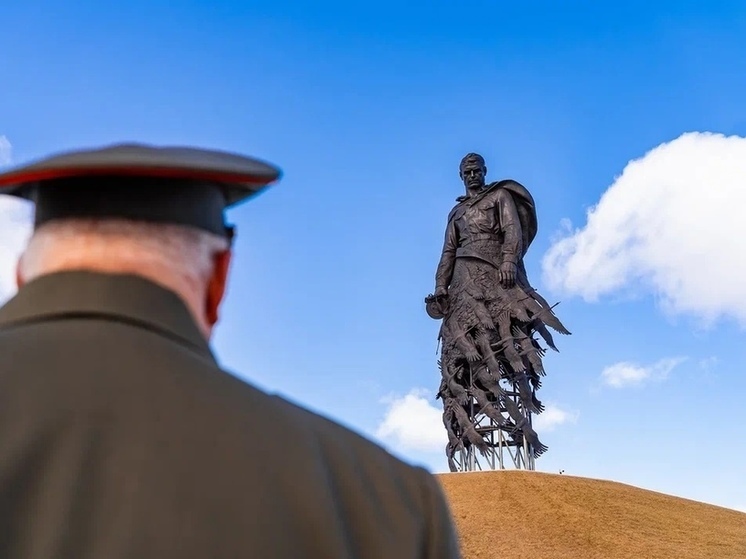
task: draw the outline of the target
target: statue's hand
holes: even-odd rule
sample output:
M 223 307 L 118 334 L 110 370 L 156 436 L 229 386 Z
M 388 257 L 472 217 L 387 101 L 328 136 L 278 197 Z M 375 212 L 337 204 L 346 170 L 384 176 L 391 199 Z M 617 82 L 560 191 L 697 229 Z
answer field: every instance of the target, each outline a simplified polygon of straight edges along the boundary
M 499 279 L 504 288 L 508 288 L 513 287 L 515 284 L 517 272 L 517 267 L 514 263 L 510 262 L 505 262 L 500 266 L 499 273 Z
M 431 318 L 440 320 L 448 314 L 448 301 L 447 290 L 437 288 L 434 294 L 428 295 L 425 299 L 426 311 Z

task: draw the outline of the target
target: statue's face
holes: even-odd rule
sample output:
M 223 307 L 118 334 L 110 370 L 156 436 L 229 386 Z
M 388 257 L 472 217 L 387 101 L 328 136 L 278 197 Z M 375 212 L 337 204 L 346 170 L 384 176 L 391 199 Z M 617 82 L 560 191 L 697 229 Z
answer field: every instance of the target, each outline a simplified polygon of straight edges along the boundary
M 475 191 L 479 190 L 485 186 L 486 168 L 475 162 L 467 162 L 460 170 L 460 175 L 468 191 Z

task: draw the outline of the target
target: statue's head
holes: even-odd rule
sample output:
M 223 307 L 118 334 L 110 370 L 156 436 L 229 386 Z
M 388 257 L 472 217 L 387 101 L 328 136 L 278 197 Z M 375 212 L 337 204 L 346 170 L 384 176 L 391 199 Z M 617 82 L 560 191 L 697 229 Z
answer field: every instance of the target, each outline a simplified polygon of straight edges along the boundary
M 465 186 L 468 195 L 474 194 L 484 188 L 487 170 L 484 159 L 481 155 L 474 153 L 469 153 L 461 160 L 459 174 Z

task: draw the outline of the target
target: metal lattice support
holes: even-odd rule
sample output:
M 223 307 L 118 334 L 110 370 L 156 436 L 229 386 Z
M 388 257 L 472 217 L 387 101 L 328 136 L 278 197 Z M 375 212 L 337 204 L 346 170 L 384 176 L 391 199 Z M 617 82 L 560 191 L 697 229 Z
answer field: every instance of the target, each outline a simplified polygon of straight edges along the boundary
M 512 469 L 535 470 L 535 457 L 530 445 L 523 436 L 522 430 L 517 428 L 510 418 L 505 407 L 497 402 L 492 404 L 504 419 L 504 423 L 500 425 L 486 413 L 472 396 L 465 408 L 477 431 L 484 439 L 488 446 L 486 455 L 482 453 L 473 445 L 465 445 L 454 454 L 453 461 L 458 472 Z M 505 388 L 505 398 L 511 399 L 517 406 L 522 407 L 518 388 L 507 381 L 503 381 Z M 530 426 L 532 418 L 531 413 L 524 409 L 525 414 Z M 471 385 L 473 389 L 473 380 Z

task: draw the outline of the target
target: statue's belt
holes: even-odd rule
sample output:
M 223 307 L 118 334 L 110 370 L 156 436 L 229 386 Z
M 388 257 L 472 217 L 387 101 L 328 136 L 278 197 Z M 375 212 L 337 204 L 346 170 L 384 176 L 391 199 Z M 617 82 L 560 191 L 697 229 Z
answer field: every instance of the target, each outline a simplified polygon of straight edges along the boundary
M 475 258 L 499 269 L 501 265 L 488 256 L 484 256 L 484 244 L 479 248 L 482 249 L 478 252 L 468 246 L 461 246 L 456 249 L 456 258 Z M 495 248 L 499 250 L 501 243 L 497 242 L 495 244 Z M 518 259 L 516 261 L 510 260 L 515 264 Z
M 501 242 L 499 238 L 500 232 L 483 232 L 481 233 L 471 233 L 463 239 L 461 246 L 465 247 L 476 242 L 485 241 L 490 241 L 499 245 Z
M 492 259 L 468 247 L 462 247 L 457 248 L 455 256 L 458 258 L 474 258 L 489 264 L 494 267 L 499 269 L 499 264 Z

